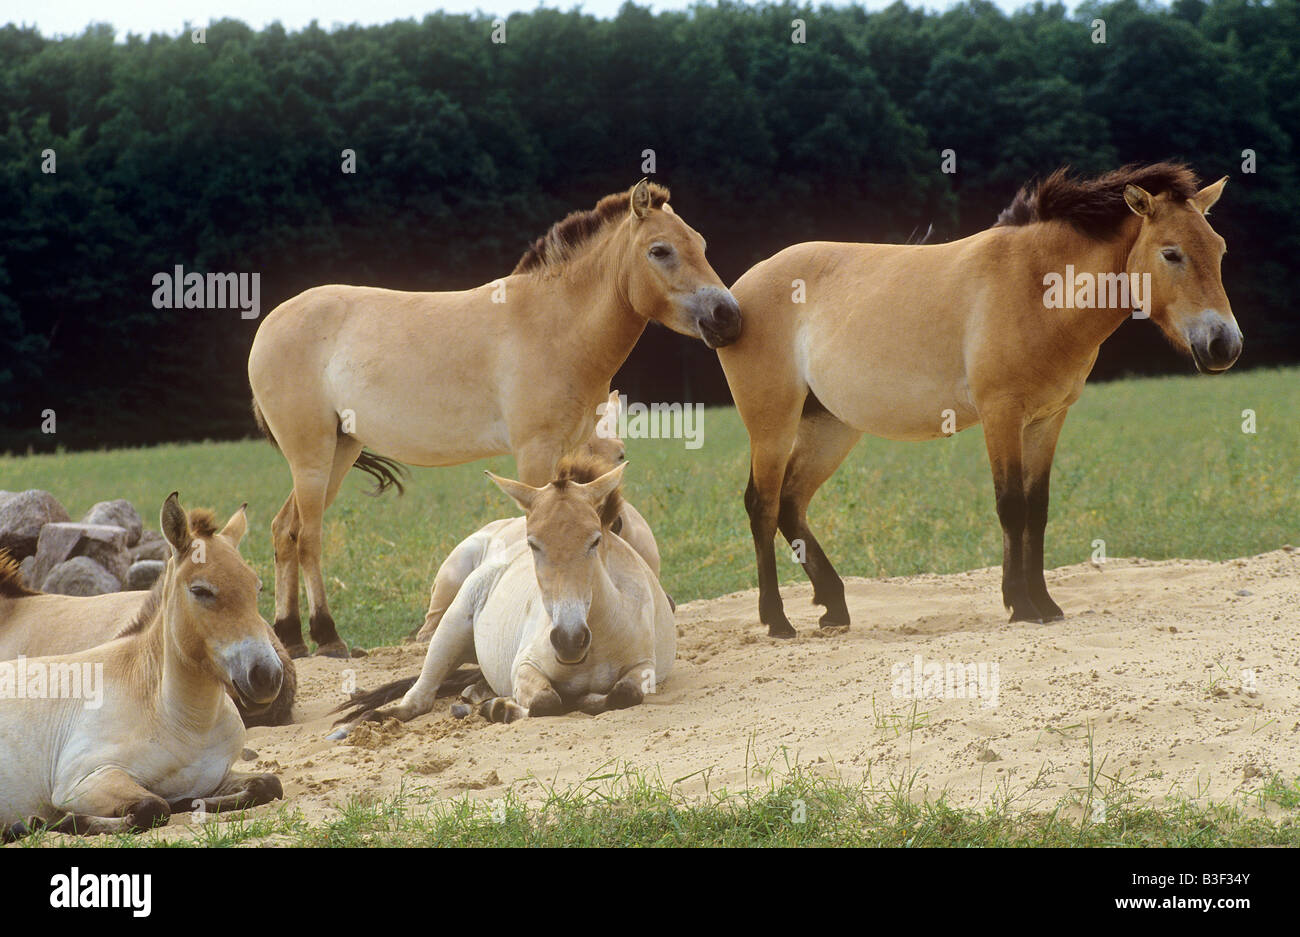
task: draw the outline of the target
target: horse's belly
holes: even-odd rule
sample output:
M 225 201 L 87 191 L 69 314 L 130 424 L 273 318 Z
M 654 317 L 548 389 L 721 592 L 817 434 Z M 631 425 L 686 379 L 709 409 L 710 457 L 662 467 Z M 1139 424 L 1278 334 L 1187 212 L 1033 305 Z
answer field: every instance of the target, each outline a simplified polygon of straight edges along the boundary
M 853 383 L 833 385 L 826 381 L 820 381 L 812 374 L 809 383 L 820 403 L 837 419 L 861 432 L 888 439 L 904 441 L 919 441 L 943 437 L 978 423 L 979 417 L 968 395 L 959 389 L 923 378 L 885 374 L 875 376 L 865 375 Z

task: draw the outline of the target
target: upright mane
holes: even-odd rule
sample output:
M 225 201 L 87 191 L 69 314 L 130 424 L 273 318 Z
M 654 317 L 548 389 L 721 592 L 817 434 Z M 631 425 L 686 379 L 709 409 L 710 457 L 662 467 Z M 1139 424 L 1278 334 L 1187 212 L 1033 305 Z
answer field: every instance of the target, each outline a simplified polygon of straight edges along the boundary
M 558 491 L 563 491 L 569 482 L 580 484 L 587 484 L 616 467 L 615 463 L 587 453 L 569 455 L 561 460 L 556 470 L 556 477 L 552 484 Z M 598 507 L 602 527 L 612 528 L 622 509 L 621 485 L 611 492 Z
M 1195 173 L 1185 164 L 1165 161 L 1147 165 L 1131 164 L 1094 178 L 1070 177 L 1068 166 L 1059 168 L 1041 182 L 1027 184 L 1020 189 L 1009 206 L 1000 213 L 995 226 L 1021 226 L 1044 221 L 1064 221 L 1092 238 L 1104 240 L 1114 236 L 1126 219 L 1132 215 L 1124 199 L 1124 188 L 1132 183 L 1154 196 L 1165 193 L 1177 201 L 1186 201 L 1197 193 L 1199 186 Z
M 10 555 L 7 550 L 0 550 L 0 598 L 19 598 L 40 595 L 38 591 L 28 588 L 22 575 L 19 562 Z
M 618 220 L 630 211 L 630 190 L 602 197 L 593 209 L 573 212 L 554 224 L 525 251 L 512 272 L 516 274 L 541 270 L 559 265 L 571 259 L 608 224 Z M 651 182 L 649 188 L 652 208 L 661 208 L 669 199 L 670 194 L 667 188 Z

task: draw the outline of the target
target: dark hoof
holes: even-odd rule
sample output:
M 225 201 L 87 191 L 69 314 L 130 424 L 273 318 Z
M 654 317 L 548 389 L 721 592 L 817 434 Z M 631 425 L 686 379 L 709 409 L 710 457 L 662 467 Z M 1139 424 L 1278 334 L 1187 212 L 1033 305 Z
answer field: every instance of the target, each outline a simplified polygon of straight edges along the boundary
M 1063 620 L 1065 616 L 1061 608 L 1049 597 L 1044 597 L 1034 600 L 1034 604 L 1041 614 L 1042 621 L 1046 623 Z
M 1035 608 L 1031 607 L 1027 609 L 1014 607 L 1013 608 L 1008 622 L 1019 622 L 1042 623 L 1042 618 Z
M 350 659 L 351 655 L 346 644 L 339 640 L 318 647 L 313 656 L 318 656 L 345 659 Z
M 305 644 L 301 643 L 286 645 L 286 652 L 291 659 L 295 659 L 307 657 L 310 653 Z
M 823 629 L 840 629 L 847 631 L 850 626 L 850 619 L 847 613 L 833 613 L 828 611 L 819 618 L 819 627 Z
M 769 624 L 769 637 L 785 639 L 793 638 L 798 634 L 788 621 Z

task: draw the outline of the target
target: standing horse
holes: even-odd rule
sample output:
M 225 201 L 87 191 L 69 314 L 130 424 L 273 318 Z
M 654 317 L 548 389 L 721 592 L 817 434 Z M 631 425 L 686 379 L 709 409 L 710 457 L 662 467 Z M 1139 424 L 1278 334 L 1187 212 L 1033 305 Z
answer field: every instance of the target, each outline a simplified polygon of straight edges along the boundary
M 808 502 L 865 432 L 895 440 L 925 440 L 983 423 L 1004 540 L 1002 594 L 1014 622 L 1061 619 L 1043 578 L 1043 537 L 1048 514 L 1049 473 L 1060 428 L 1094 364 L 1100 344 L 1139 308 L 1204 372 L 1224 371 L 1237 361 L 1243 342 L 1219 277 L 1224 242 L 1204 217 L 1221 193 L 1227 178 L 1198 191 L 1194 173 L 1180 164 L 1127 166 L 1092 180 L 1075 180 L 1060 169 L 1036 187 L 1023 187 L 994 227 L 956 242 L 926 246 L 811 242 L 791 246 L 747 271 L 732 288 L 745 313 L 745 335 L 718 354 L 751 442 L 751 475 L 745 499 L 757 556 L 761 619 L 773 637 L 794 635 L 779 596 L 773 539 L 778 528 L 790 542 L 803 541 L 804 562 L 825 627 L 849 625 L 843 584 L 807 525 Z M 1130 296 L 1129 284 L 1150 283 L 1143 296 Z
M 526 514 L 526 535 L 489 557 L 468 576 L 433 634 L 420 677 L 395 682 L 355 698 L 337 709 L 353 711 L 339 721 L 396 717 L 404 722 L 430 711 L 441 683 L 462 663 L 478 663 L 484 680 L 467 692 L 486 718 L 506 723 L 525 716 L 557 715 L 573 707 L 591 714 L 637 705 L 670 671 L 675 655 L 676 630 L 669 599 L 643 559 L 610 529 L 619 513 L 619 486 L 627 462 L 598 475 L 607 465 L 584 456 L 562 460 L 556 479 L 541 489 L 486 473 Z M 405 693 L 399 705 L 385 711 L 372 708 Z
M 245 730 L 229 693 L 258 705 L 274 701 L 281 687 L 282 669 L 266 624 L 257 611 L 259 579 L 240 557 L 237 546 L 247 527 L 242 507 L 219 532 L 210 513 L 195 511 L 187 518 L 174 492 L 161 507 L 161 529 L 173 551 L 165 570 L 160 602 L 151 623 L 135 634 L 76 654 L 0 663 L 0 687 L 13 691 L 0 696 L 0 839 L 16 838 L 45 823 L 55 831 L 88 834 L 139 831 L 167 821 L 173 810 L 229 810 L 255 806 L 283 796 L 279 780 L 272 774 L 241 774 L 230 770 L 243 751 Z
M 705 241 L 668 206 L 668 190 L 642 181 L 629 191 L 604 197 L 592 211 L 570 214 L 527 250 L 510 277 L 467 291 L 417 293 L 334 285 L 309 290 L 275 308 L 260 326 L 250 352 L 248 369 L 257 421 L 289 462 L 294 488 L 272 524 L 275 558 L 276 632 L 294 657 L 306 653 L 299 613 L 298 569 L 305 570 L 311 633 L 321 655 L 346 656 L 328 609 L 321 563 L 322 516 L 353 464 L 378 478 L 381 490 L 396 482 L 394 460 L 422 466 L 450 465 L 512 452 L 520 479 L 535 486 L 547 483 L 560 457 L 584 442 L 612 378 L 651 319 L 716 348 L 735 340 L 741 330 L 738 305 L 705 259 Z
M 41 593 L 26 587 L 17 563 L 0 551 L 0 662 L 20 657 L 43 657 L 76 653 L 143 630 L 153 619 L 162 596 L 163 579 L 159 579 L 152 590 L 137 590 L 84 597 Z M 246 727 L 290 724 L 296 689 L 296 673 L 292 661 L 269 625 L 266 632 L 280 659 L 284 675 L 280 691 L 274 702 L 266 706 L 254 706 L 236 696 L 232 696 Z

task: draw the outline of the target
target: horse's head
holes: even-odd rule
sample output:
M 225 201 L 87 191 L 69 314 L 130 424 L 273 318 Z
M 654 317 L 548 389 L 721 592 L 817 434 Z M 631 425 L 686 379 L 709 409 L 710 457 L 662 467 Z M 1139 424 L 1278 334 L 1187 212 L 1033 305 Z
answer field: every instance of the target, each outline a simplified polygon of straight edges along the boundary
M 217 679 L 251 712 L 274 701 L 282 687 L 283 667 L 269 636 L 269 627 L 258 611 L 259 578 L 238 553 L 238 545 L 248 526 L 243 506 L 217 531 L 210 512 L 196 510 L 189 517 L 179 504 L 177 494 L 172 492 L 163 505 L 160 516 L 161 531 L 173 550 L 165 574 L 162 600 L 168 626 L 168 639 L 185 662 Z
M 1225 240 L 1213 230 L 1204 216 L 1218 199 L 1227 180 L 1226 176 L 1185 201 L 1173 199 L 1165 192 L 1154 197 L 1137 185 L 1127 184 L 1123 195 L 1130 209 L 1142 219 L 1139 233 L 1128 257 L 1127 272 L 1131 275 L 1150 274 L 1149 294 L 1141 299 L 1150 318 L 1177 347 L 1190 353 L 1201 372 L 1220 372 L 1232 367 L 1242 350 L 1242 333 L 1232 314 L 1221 279 L 1221 259 L 1225 251 Z
M 621 409 L 621 400 L 618 391 L 612 391 L 592 433 L 580 451 L 599 461 L 613 466 L 626 460 L 626 447 L 624 441 L 618 436 L 618 422 Z
M 705 257 L 705 240 L 674 212 L 667 202 L 668 191 L 642 180 L 630 191 L 623 264 L 626 275 L 626 295 L 633 309 L 643 317 L 657 321 L 675 331 L 702 340 L 711 348 L 723 347 L 737 341 L 741 331 L 741 314 L 738 304 Z
M 550 639 L 558 661 L 575 666 L 585 661 L 593 639 L 588 620 L 598 577 L 603 576 L 607 535 L 620 510 L 618 491 L 626 462 L 585 483 L 562 476 L 541 489 L 488 473 L 489 477 L 526 512 L 527 543 L 531 552 L 542 601 L 552 623 Z

